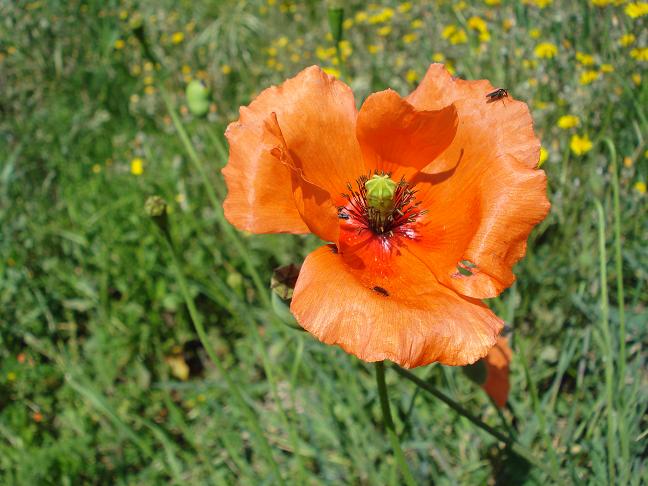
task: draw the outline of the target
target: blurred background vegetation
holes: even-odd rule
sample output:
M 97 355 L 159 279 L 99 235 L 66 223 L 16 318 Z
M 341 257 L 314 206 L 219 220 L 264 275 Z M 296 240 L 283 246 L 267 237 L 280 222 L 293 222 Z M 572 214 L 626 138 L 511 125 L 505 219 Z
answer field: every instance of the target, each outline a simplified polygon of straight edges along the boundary
M 314 63 L 347 78 L 359 101 L 373 91 L 391 87 L 404 94 L 413 89 L 431 62 L 444 62 L 456 75 L 469 79 L 487 78 L 529 104 L 543 145 L 542 159 L 548 178 L 552 213 L 532 234 L 527 257 L 517 267 L 518 283 L 489 304 L 513 330 L 512 390 L 508 407 L 499 415 L 483 392 L 457 369 L 433 365 L 415 372 L 494 427 L 511 432 L 549 471 L 533 467 L 458 414 L 393 373 L 387 373 L 396 423 L 411 470 L 421 484 L 641 484 L 646 482 L 647 378 L 646 370 L 648 245 L 647 204 L 648 8 L 645 2 L 586 0 L 345 2 L 343 66 L 337 61 L 323 1 L 235 0 L 198 1 L 0 0 L 0 481 L 4 484 L 169 484 L 275 484 L 274 461 L 288 484 L 401 484 L 382 421 L 371 367 L 282 323 L 259 290 L 209 194 L 224 194 L 220 169 L 227 160 L 223 129 L 258 92 Z M 170 256 L 142 206 L 152 193 L 168 200 L 172 233 L 181 254 L 190 292 L 223 367 L 212 365 L 191 324 Z M 239 235 L 263 283 L 269 283 L 273 267 L 299 261 L 318 244 L 313 237 Z M 184 93 L 192 79 L 203 80 L 213 93 L 206 118 L 191 116 Z M 225 378 L 237 383 L 273 450 L 269 457 Z M 596 201 L 604 208 L 602 221 L 597 220 Z M 177 135 L 185 127 L 188 145 Z

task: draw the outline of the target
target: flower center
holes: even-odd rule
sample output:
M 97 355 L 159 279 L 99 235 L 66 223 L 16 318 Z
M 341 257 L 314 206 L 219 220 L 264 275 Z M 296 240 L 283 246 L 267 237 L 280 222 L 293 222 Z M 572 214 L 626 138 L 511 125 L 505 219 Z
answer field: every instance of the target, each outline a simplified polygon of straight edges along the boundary
M 411 226 L 417 219 L 428 211 L 419 209 L 420 201 L 416 201 L 416 190 L 402 178 L 399 182 L 394 182 L 391 178 L 391 174 L 376 171 L 359 177 L 356 181 L 356 189 L 351 183 L 347 184 L 348 193 L 341 194 L 347 201 L 346 205 L 338 207 L 338 215 L 340 219 L 345 220 L 361 229 L 368 229 L 378 235 L 391 236 L 396 232 L 413 238 L 415 234 Z

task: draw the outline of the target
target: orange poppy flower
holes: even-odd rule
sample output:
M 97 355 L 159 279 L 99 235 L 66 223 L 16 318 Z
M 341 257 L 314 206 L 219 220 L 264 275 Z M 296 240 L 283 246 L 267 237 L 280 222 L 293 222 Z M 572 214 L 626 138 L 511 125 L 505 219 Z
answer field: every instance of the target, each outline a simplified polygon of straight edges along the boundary
M 498 407 L 503 408 L 507 401 L 510 388 L 509 377 L 509 367 L 512 356 L 512 351 L 509 346 L 507 337 L 499 337 L 496 344 L 488 353 L 484 359 L 486 367 L 486 379 L 482 386 L 485 391 L 493 400 Z
M 433 64 L 415 91 L 404 99 L 391 89 L 369 95 L 358 112 L 351 88 L 313 65 L 278 87 L 267 88 L 249 106 L 240 108 L 240 118 L 226 130 L 231 155 L 223 172 L 229 193 L 223 205 L 226 217 L 236 228 L 256 233 L 313 233 L 328 243 L 307 256 L 294 289 L 291 310 L 300 325 L 325 343 L 336 345 L 366 361 L 391 360 L 407 368 L 437 361 L 449 365 L 467 365 L 486 355 L 495 344 L 503 323 L 480 300 L 496 296 L 514 281 L 512 266 L 524 255 L 529 231 L 548 214 L 545 172 L 536 169 L 540 147 L 527 106 L 511 97 L 491 103 L 485 96 L 495 88 L 488 82 L 453 79 L 441 64 Z

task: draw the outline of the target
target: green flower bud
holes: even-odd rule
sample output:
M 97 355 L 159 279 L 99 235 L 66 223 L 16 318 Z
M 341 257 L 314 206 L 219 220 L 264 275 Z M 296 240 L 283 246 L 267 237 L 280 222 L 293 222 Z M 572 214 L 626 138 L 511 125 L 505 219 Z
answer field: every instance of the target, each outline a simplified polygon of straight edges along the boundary
M 382 175 L 374 174 L 371 179 L 364 183 L 367 193 L 367 204 L 378 211 L 385 216 L 393 210 L 393 200 L 397 185 L 387 174 Z
M 187 105 L 191 113 L 196 116 L 204 116 L 209 111 L 210 97 L 210 90 L 204 83 L 198 80 L 193 80 L 187 85 L 186 92 Z

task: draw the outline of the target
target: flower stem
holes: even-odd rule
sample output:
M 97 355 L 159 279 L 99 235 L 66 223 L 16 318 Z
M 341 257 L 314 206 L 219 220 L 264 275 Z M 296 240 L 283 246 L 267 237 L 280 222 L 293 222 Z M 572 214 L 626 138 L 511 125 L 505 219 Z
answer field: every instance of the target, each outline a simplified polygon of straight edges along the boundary
M 410 486 L 415 486 L 416 483 L 410 471 L 403 452 L 401 448 L 392 418 L 390 408 L 388 395 L 385 380 L 384 362 L 380 361 L 376 363 L 376 377 L 378 390 L 384 423 L 387 429 L 396 460 L 407 485 Z
M 608 476 L 609 484 L 616 484 L 616 473 L 615 469 L 616 455 L 617 450 L 615 442 L 616 429 L 615 431 L 614 386 L 613 352 L 609 327 L 609 308 L 607 288 L 607 260 L 605 226 L 605 217 L 603 208 L 601 204 L 598 200 L 594 200 L 598 219 L 598 230 L 600 277 L 601 291 L 601 323 L 603 339 L 602 348 L 604 358 L 605 374 L 607 425 L 608 469 Z
M 554 475 L 552 471 L 547 469 L 545 465 L 538 461 L 531 452 L 511 438 L 490 426 L 474 415 L 430 384 L 420 378 L 414 374 L 392 363 L 393 368 L 398 374 L 411 381 L 420 388 L 437 398 L 478 427 L 491 435 L 500 441 L 505 443 L 510 450 L 553 477 Z

